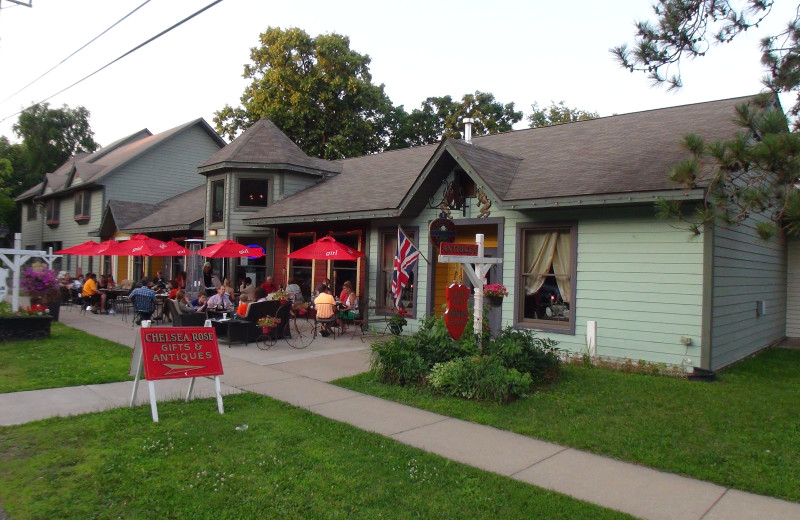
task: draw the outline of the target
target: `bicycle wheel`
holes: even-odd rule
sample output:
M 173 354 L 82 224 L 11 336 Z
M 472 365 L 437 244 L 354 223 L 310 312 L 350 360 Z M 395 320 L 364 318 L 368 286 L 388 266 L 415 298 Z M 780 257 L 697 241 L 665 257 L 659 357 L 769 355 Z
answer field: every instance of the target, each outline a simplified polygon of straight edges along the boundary
M 260 334 L 256 340 L 256 344 L 259 349 L 264 350 L 269 350 L 276 342 L 276 334 L 274 330 L 267 334 Z
M 308 347 L 313 341 L 315 337 L 316 331 L 313 321 L 301 318 L 299 319 L 292 319 L 287 322 L 284 338 L 290 346 L 296 349 L 302 349 Z

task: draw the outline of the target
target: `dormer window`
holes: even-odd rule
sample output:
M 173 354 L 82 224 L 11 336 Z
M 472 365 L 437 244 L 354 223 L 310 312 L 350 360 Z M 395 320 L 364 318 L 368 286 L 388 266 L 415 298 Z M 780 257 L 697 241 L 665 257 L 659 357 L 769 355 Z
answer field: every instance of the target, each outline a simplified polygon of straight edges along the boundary
M 46 203 L 46 224 L 52 227 L 56 227 L 59 225 L 60 215 L 60 207 L 59 200 L 55 199 L 49 199 Z
M 264 179 L 243 178 L 239 180 L 239 207 L 267 207 L 269 204 L 269 179 Z
M 84 222 L 89 221 L 91 217 L 91 192 L 85 191 L 80 191 L 75 193 L 74 198 L 74 221 Z

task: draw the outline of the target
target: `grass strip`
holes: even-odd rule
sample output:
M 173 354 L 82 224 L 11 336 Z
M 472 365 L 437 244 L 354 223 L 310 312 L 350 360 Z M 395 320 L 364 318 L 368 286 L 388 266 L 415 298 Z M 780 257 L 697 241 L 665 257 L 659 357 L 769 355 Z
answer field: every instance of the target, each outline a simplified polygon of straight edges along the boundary
M 0 393 L 2 393 L 124 381 L 133 379 L 128 374 L 132 352 L 131 348 L 93 336 L 82 331 L 68 327 L 58 322 L 53 322 L 51 326 L 51 337 L 43 339 L 0 342 Z
M 583 450 L 759 494 L 800 502 L 800 415 L 797 410 L 800 393 L 800 350 L 770 349 L 719 374 L 715 382 L 694 382 L 665 377 L 623 373 L 606 369 L 566 365 L 562 381 L 555 386 L 505 406 L 435 395 L 426 388 L 389 386 L 379 383 L 370 372 L 333 382 L 346 388 L 442 414 Z
M 152 423 L 149 408 L 120 409 L 74 417 L 53 419 L 0 429 L 0 497 L 10 517 L 33 519 L 84 518 L 102 519 L 193 518 L 235 519 L 248 518 L 370 518 L 481 518 L 618 519 L 631 517 L 448 460 L 262 396 L 245 394 L 225 397 L 225 415 L 217 414 L 215 400 L 159 403 L 160 423 Z

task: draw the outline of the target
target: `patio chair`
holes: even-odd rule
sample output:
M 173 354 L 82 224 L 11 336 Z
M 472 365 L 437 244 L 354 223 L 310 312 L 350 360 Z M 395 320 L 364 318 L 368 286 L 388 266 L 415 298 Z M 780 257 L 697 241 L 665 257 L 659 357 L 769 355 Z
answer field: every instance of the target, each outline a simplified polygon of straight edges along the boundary
M 207 318 L 206 312 L 197 312 L 190 314 L 180 313 L 174 300 L 166 299 L 166 306 L 168 311 L 173 318 L 172 321 L 174 327 L 203 326 Z
M 324 325 L 328 332 L 336 339 L 336 332 L 334 329 L 337 325 L 336 307 L 334 304 L 324 303 L 317 303 L 315 306 L 315 327 L 321 335 L 322 326 Z M 328 318 L 320 318 L 319 314 L 322 309 L 322 314 L 327 314 L 330 312 L 331 316 Z

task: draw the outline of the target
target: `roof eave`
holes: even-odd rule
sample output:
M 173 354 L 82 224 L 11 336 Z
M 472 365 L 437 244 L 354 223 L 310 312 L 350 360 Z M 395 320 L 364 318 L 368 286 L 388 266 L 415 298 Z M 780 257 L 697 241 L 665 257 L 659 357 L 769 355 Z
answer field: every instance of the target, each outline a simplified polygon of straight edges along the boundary
M 290 223 L 308 223 L 319 222 L 360 220 L 382 218 L 394 218 L 400 216 L 400 211 L 395 208 L 390 209 L 370 210 L 342 213 L 330 213 L 298 216 L 293 215 L 270 217 L 255 217 L 243 220 L 244 224 L 250 226 L 271 226 Z
M 197 173 L 205 175 L 216 173 L 220 170 L 233 169 L 266 170 L 288 170 L 322 177 L 328 174 L 338 174 L 339 172 L 315 169 L 286 163 L 258 163 L 231 161 L 224 161 L 211 165 L 198 167 Z
M 504 209 L 511 209 L 515 210 L 563 207 L 579 207 L 632 204 L 652 203 L 659 199 L 674 200 L 702 200 L 705 195 L 705 189 L 699 188 L 691 190 L 666 190 L 642 192 L 620 193 L 581 196 L 518 200 L 511 200 L 501 201 L 499 206 Z

